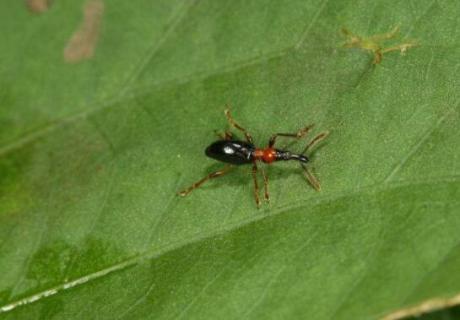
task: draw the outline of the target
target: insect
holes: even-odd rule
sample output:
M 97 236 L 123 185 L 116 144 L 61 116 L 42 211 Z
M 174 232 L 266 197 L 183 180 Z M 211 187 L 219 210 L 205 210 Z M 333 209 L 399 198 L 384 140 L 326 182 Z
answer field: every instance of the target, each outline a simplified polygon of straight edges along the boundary
M 242 132 L 245 137 L 245 141 L 233 138 L 233 134 L 229 131 L 225 131 L 224 135 L 218 135 L 222 138 L 208 146 L 205 151 L 206 156 L 227 164 L 223 169 L 211 173 L 182 191 L 178 192 L 179 195 L 186 196 L 192 191 L 198 188 L 207 181 L 222 176 L 231 170 L 233 167 L 247 164 L 252 166 L 252 175 L 254 183 L 254 196 L 257 207 L 260 207 L 259 188 L 257 180 L 258 164 L 260 162 L 270 164 L 276 161 L 287 161 L 291 160 L 298 161 L 303 170 L 308 181 L 317 191 L 320 191 L 320 183 L 316 178 L 308 169 L 306 165 L 310 160 L 305 154 L 321 141 L 327 137 L 329 132 L 325 131 L 315 136 L 306 146 L 302 152 L 298 154 L 282 149 L 278 149 L 274 147 L 278 137 L 285 137 L 292 138 L 297 140 L 303 137 L 312 129 L 313 125 L 306 126 L 295 133 L 276 133 L 270 137 L 267 147 L 263 148 L 257 148 L 254 144 L 251 135 L 240 125 L 232 118 L 228 108 L 224 112 L 228 121 L 230 126 Z M 264 170 L 261 169 L 264 181 L 264 197 L 267 202 L 269 201 L 268 178 Z

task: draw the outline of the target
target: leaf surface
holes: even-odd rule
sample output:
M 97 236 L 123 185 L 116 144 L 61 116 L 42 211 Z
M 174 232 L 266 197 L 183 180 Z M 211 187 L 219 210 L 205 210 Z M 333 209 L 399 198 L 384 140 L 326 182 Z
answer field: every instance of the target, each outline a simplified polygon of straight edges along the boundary
M 30 14 L 23 2 L 0 4 L 0 27 L 8 31 L 0 44 L 0 105 L 0 319 L 60 318 L 179 319 L 295 319 L 379 319 L 399 309 L 415 306 L 431 299 L 451 299 L 460 294 L 460 185 L 459 76 L 459 2 L 318 1 L 260 2 L 234 1 L 139 1 L 135 6 L 119 0 L 105 3 L 94 57 L 77 63 L 65 62 L 63 50 L 81 22 L 83 1 L 56 2 L 43 14 Z M 281 163 L 265 168 L 269 176 L 271 203 L 255 208 L 250 167 L 243 167 L 202 187 L 183 199 L 175 193 L 223 165 L 204 157 L 203 149 L 216 138 L 213 131 L 228 128 L 223 111 L 228 102 L 236 120 L 253 134 L 256 143 L 263 146 L 274 132 L 293 132 L 314 122 L 316 133 L 329 129 L 332 135 L 313 152 L 311 166 L 323 188 L 319 194 L 308 185 L 297 163 Z M 363 50 L 342 48 L 343 39 L 338 31 L 345 26 L 357 34 L 370 35 L 388 32 L 394 25 L 401 25 L 401 37 L 387 41 L 389 46 L 413 39 L 421 44 L 401 55 L 397 51 L 385 54 L 380 64 L 372 65 L 373 56 Z M 288 145 L 299 152 L 306 141 Z

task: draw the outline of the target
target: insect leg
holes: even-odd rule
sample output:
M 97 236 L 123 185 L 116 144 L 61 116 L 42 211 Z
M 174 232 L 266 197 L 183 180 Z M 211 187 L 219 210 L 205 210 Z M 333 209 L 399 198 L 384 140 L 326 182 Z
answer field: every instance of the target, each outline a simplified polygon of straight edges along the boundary
M 264 169 L 261 169 L 264 180 L 264 193 L 265 199 L 268 203 L 270 200 L 268 188 L 268 177 Z
M 321 188 L 320 183 L 316 177 L 311 173 L 305 165 L 301 164 L 302 168 L 304 169 L 305 175 L 306 178 L 313 188 L 318 191 L 321 191 Z
M 232 140 L 233 138 L 233 134 L 229 131 L 227 130 L 223 133 L 221 133 L 216 130 L 214 130 L 214 133 L 219 137 L 224 140 Z
M 227 140 L 232 140 L 233 138 L 233 134 L 229 131 L 225 131 L 224 135 L 224 139 Z
M 254 184 L 254 193 L 256 204 L 258 208 L 260 207 L 259 190 L 257 180 L 257 165 L 255 161 L 253 162 L 252 173 Z
M 205 182 L 211 179 L 219 177 L 227 173 L 232 167 L 231 166 L 227 166 L 222 169 L 211 173 L 207 175 L 207 176 L 196 182 L 189 187 L 179 192 L 178 191 L 178 195 L 183 196 L 187 196 L 190 192 L 199 187 Z
M 313 124 L 301 129 L 296 133 L 277 133 L 272 136 L 269 141 L 268 146 L 269 148 L 273 147 L 276 141 L 277 137 L 279 137 L 279 136 L 292 138 L 299 139 L 306 135 L 314 125 Z
M 235 121 L 232 117 L 229 109 L 226 109 L 224 112 L 230 125 L 239 130 L 243 132 L 246 138 L 246 139 L 249 143 L 253 143 L 251 135 L 247 132 L 247 130 L 242 127 L 237 123 Z

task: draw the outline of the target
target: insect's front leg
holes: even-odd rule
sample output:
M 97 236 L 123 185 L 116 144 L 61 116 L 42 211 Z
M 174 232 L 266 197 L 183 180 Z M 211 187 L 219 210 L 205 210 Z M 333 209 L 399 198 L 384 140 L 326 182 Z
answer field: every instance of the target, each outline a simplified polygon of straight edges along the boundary
M 299 139 L 303 137 L 312 129 L 314 125 L 313 124 L 301 129 L 296 133 L 277 133 L 272 136 L 269 141 L 268 145 L 269 149 L 273 147 L 275 143 L 277 138 L 281 136 L 282 137 L 287 137 L 292 138 Z

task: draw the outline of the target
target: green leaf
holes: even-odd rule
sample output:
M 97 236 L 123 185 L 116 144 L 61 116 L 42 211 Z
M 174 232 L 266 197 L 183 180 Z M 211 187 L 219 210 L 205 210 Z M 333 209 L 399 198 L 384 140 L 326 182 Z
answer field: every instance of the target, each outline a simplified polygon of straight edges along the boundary
M 0 216 L 0 318 L 11 319 L 115 319 L 207 319 L 379 319 L 396 311 L 440 300 L 440 308 L 454 304 L 460 293 L 460 151 L 459 108 L 460 5 L 458 1 L 291 1 L 135 1 L 113 0 L 98 8 L 101 21 L 79 30 L 92 32 L 94 54 L 72 62 L 64 55 L 74 33 L 84 24 L 83 1 L 54 1 L 46 12 L 32 14 L 22 1 L 0 3 L 0 62 Z M 202 150 L 216 138 L 212 130 L 225 130 L 228 125 L 222 111 L 229 102 L 234 118 L 252 133 L 257 144 L 263 146 L 274 132 L 293 132 L 314 122 L 316 133 L 329 129 L 332 135 L 313 152 L 310 167 L 323 185 L 320 194 L 308 185 L 297 163 L 278 163 L 268 168 L 271 202 L 256 209 L 250 165 L 206 184 L 183 199 L 175 193 L 223 165 L 205 157 Z M 358 48 L 343 48 L 342 26 L 363 37 L 387 32 L 399 24 L 402 34 L 384 44 L 389 46 L 415 39 L 420 44 L 403 55 L 389 51 L 376 66 L 372 54 Z M 289 145 L 295 151 L 303 150 L 305 140 Z

